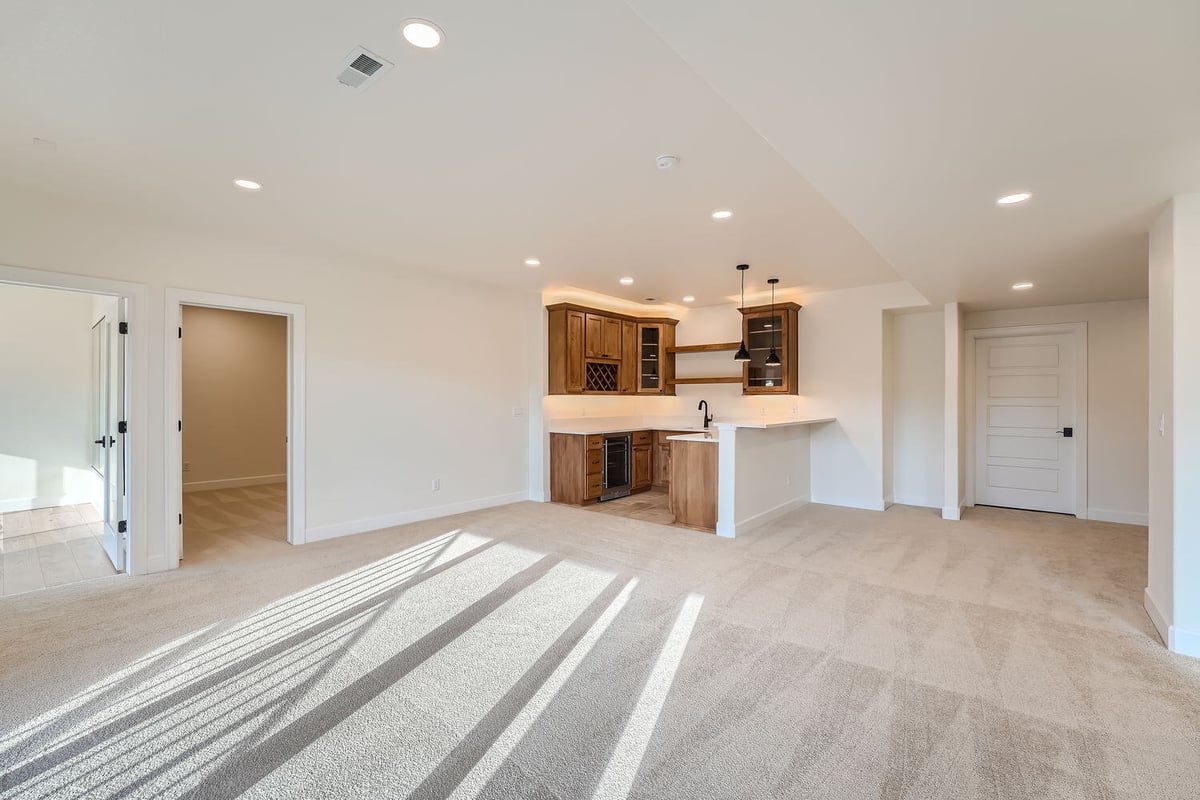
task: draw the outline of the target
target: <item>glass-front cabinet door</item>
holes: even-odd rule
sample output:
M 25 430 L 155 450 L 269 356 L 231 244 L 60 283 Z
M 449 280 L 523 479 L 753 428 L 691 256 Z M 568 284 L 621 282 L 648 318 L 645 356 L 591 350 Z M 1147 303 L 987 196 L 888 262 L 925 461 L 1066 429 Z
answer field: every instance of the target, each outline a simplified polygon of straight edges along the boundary
M 639 378 L 638 389 L 639 393 L 661 393 L 663 385 L 662 330 L 661 325 L 643 324 L 638 326 L 639 345 L 638 354 L 639 367 L 638 372 Z
M 744 366 L 743 394 L 798 394 L 797 377 L 795 328 L 799 306 L 793 303 L 777 304 L 773 312 L 769 306 L 743 309 L 743 336 L 751 359 Z M 777 366 L 766 363 L 773 348 L 780 362 Z

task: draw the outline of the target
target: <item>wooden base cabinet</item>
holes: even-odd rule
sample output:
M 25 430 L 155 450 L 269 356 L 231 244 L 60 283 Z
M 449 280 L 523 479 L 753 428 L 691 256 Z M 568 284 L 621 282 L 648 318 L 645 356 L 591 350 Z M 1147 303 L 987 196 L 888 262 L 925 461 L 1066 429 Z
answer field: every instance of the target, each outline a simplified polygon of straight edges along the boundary
M 718 444 L 710 442 L 697 442 L 675 441 L 670 443 L 672 451 L 671 460 L 672 473 L 669 502 L 676 523 L 708 531 L 715 531 L 717 518 L 718 464 Z
M 595 501 L 600 496 L 603 486 L 603 436 L 551 433 L 550 438 L 551 501 L 576 505 Z

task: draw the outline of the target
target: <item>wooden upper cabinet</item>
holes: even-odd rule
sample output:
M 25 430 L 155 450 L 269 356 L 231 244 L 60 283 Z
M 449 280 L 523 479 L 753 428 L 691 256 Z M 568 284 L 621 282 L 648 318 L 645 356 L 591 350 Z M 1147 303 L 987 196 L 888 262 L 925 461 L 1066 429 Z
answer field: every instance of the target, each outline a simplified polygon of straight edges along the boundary
M 675 320 L 664 318 L 640 318 L 563 303 L 548 306 L 548 385 L 550 394 L 598 394 L 673 393 L 674 354 L 666 351 L 674 342 Z M 644 329 L 657 330 L 659 370 L 662 376 L 654 386 L 642 382 L 643 352 L 651 352 L 640 347 Z
M 620 393 L 625 394 L 633 394 L 638 392 L 638 324 L 630 319 L 623 321 L 620 374 Z
M 637 382 L 636 391 L 642 394 L 665 395 L 674 395 L 675 355 L 668 350 L 675 345 L 675 326 L 671 324 L 639 322 L 637 326 L 637 343 L 634 357 L 637 361 Z
M 766 394 L 798 394 L 797 335 L 798 312 L 802 306 L 790 303 L 775 303 L 773 312 L 771 306 L 760 306 L 741 309 L 743 316 L 743 338 L 752 359 L 743 365 L 743 394 L 751 395 Z M 766 362 L 773 346 L 781 362 L 780 366 L 770 366 Z
M 578 312 L 571 311 L 566 314 L 565 371 L 565 391 L 571 393 L 582 392 L 584 387 L 584 371 L 583 354 L 585 335 L 585 315 Z

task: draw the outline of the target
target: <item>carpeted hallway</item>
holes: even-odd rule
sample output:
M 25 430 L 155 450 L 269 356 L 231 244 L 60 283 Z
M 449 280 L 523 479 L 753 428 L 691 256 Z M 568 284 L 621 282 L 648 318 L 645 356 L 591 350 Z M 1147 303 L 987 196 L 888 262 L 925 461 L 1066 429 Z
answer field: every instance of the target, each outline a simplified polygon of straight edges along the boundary
M 106 579 L 0 600 L 0 798 L 196 797 L 645 798 L 1183 798 L 1200 786 L 1200 663 L 1165 651 L 1141 608 L 1146 552 L 1145 529 L 1013 511 L 973 509 L 962 523 L 943 522 L 933 511 L 901 507 L 878 513 L 813 505 L 736 541 L 554 505 L 523 503 L 299 548 L 262 548 L 241 559 L 210 558 L 163 576 Z

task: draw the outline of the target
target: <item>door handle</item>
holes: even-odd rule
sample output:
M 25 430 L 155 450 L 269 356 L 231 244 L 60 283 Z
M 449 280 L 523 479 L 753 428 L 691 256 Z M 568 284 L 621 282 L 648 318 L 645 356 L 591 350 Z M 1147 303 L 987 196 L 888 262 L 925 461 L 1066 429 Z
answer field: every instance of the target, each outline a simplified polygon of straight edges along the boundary
M 1062 429 L 1056 430 L 1056 433 L 1061 434 L 1066 438 L 1073 438 L 1073 427 L 1065 427 Z
M 94 440 L 94 444 L 98 444 L 102 446 L 106 446 L 105 441 L 106 441 L 104 437 L 101 438 L 96 440 Z

